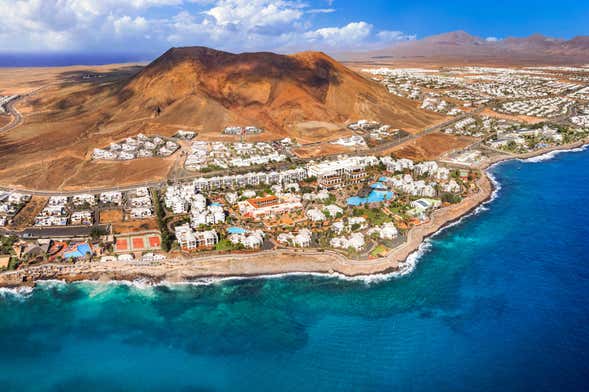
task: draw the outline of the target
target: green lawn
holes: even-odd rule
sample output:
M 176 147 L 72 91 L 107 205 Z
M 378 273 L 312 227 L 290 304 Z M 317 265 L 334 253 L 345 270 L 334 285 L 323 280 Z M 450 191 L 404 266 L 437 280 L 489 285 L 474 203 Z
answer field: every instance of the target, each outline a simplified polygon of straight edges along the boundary
M 386 254 L 389 249 L 383 245 L 379 245 L 370 252 L 371 256 L 376 257 Z

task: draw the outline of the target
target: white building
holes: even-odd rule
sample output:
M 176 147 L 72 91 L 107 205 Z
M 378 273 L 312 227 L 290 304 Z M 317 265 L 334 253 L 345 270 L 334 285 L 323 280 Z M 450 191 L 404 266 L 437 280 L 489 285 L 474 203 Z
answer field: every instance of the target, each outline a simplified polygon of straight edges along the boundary
M 335 217 L 339 215 L 339 214 L 343 214 L 343 209 L 340 207 L 334 204 L 331 204 L 324 207 L 324 211 L 326 211 L 329 215 L 331 217 Z
M 326 220 L 326 216 L 320 210 L 316 209 L 311 209 L 306 212 L 307 217 L 312 221 L 315 222 L 321 222 Z
M 333 248 L 346 249 L 351 248 L 357 251 L 361 250 L 365 245 L 364 235 L 361 233 L 352 233 L 348 238 L 344 237 L 335 237 L 331 239 L 330 244 Z
M 121 205 L 122 203 L 122 193 L 117 191 L 114 191 L 110 192 L 104 192 L 99 195 L 99 199 L 102 204 L 106 204 Z
M 367 178 L 366 168 L 378 164 L 378 159 L 373 156 L 357 156 L 353 157 L 346 157 L 331 161 L 324 161 L 317 163 L 312 163 L 308 165 L 307 169 L 310 177 L 316 177 L 320 187 L 330 189 L 349 184 L 355 184 L 363 181 Z
M 240 244 L 245 247 L 252 249 L 262 247 L 265 235 L 261 230 L 256 230 L 254 231 L 237 234 L 231 234 L 228 238 L 232 244 Z
M 192 250 L 202 248 L 209 248 L 215 246 L 219 240 L 217 232 L 215 230 L 211 230 L 196 232 L 187 224 L 175 227 L 176 237 L 181 248 L 185 250 Z
M 373 227 L 366 233 L 370 235 L 374 233 L 378 233 L 380 239 L 387 240 L 395 239 L 398 235 L 398 231 L 392 222 L 388 222 L 379 227 Z
M 93 216 L 93 212 L 91 211 L 77 211 L 72 213 L 71 218 L 71 224 L 74 225 L 92 225 L 94 222 Z
M 74 206 L 81 206 L 86 204 L 90 206 L 95 206 L 96 204 L 96 198 L 94 195 L 88 194 L 77 194 L 72 197 L 72 202 Z
M 151 217 L 153 213 L 151 208 L 149 207 L 134 207 L 130 209 L 130 215 L 132 219 L 142 219 L 146 218 Z

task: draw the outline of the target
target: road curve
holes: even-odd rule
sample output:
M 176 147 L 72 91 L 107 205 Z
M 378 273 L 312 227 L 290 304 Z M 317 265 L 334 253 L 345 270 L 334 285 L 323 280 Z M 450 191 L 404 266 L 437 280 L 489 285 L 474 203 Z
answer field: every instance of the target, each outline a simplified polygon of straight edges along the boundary
M 0 132 L 6 132 L 15 128 L 19 126 L 23 122 L 23 118 L 21 113 L 14 107 L 14 103 L 15 103 L 22 98 L 20 96 L 6 104 L 5 108 L 8 114 L 12 116 L 12 121 L 8 124 L 0 128 Z

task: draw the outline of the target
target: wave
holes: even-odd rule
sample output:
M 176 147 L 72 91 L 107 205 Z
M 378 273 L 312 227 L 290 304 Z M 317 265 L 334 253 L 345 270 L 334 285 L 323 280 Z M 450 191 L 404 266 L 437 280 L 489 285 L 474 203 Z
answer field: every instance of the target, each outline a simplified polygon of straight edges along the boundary
M 24 300 L 30 297 L 34 289 L 33 287 L 17 287 L 15 288 L 0 288 L 0 299 L 15 298 L 15 299 Z
M 464 220 L 488 210 L 488 205 L 498 198 L 502 188 L 501 184 L 493 172 L 492 169 L 506 162 L 507 161 L 501 161 L 491 165 L 487 168 L 486 173 L 493 185 L 493 190 L 488 200 L 483 203 L 470 213 L 463 216 L 459 219 L 446 225 L 432 235 L 422 243 L 418 249 L 407 258 L 406 262 L 408 265 L 407 272 L 402 273 L 401 277 L 410 274 L 414 270 L 421 257 L 425 254 L 424 249 L 429 249 L 431 243 L 431 239 L 441 233 L 445 230 L 462 223 Z M 523 162 L 530 162 L 532 163 L 541 162 L 552 159 L 558 154 L 568 152 L 578 152 L 585 151 L 589 145 L 588 143 L 578 148 L 559 150 L 554 150 L 546 153 L 539 156 L 525 159 L 517 159 Z
M 497 199 L 502 188 L 502 185 L 493 173 L 487 170 L 487 174 L 493 186 L 493 190 L 488 200 L 487 200 L 478 206 L 472 211 L 456 220 L 445 225 L 427 238 L 421 243 L 417 250 L 410 254 L 407 258 L 400 271 L 394 273 L 381 275 L 390 278 L 396 278 L 406 276 L 412 273 L 423 256 L 431 250 L 432 244 L 432 239 L 442 233 L 446 230 L 456 226 L 462 224 L 464 220 L 468 219 L 481 213 L 489 210 L 488 205 Z M 366 277 L 366 279 L 370 279 L 370 277 Z
M 538 163 L 553 159 L 554 158 L 561 153 L 572 152 L 581 152 L 586 150 L 588 145 L 586 144 L 577 148 L 558 150 L 554 150 L 541 155 L 529 158 L 523 159 L 517 159 L 521 162 L 530 163 Z
M 52 279 L 49 279 L 45 280 L 39 281 L 35 284 L 43 288 L 59 288 L 67 286 L 67 282 L 64 280 Z

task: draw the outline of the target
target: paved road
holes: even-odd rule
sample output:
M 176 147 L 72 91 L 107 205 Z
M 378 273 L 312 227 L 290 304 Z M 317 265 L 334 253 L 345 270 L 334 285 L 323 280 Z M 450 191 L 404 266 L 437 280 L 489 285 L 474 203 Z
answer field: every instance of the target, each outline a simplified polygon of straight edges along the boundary
M 8 124 L 0 128 L 0 132 L 5 132 L 13 129 L 17 127 L 22 123 L 23 119 L 22 114 L 13 106 L 17 101 L 21 99 L 21 97 L 17 97 L 6 104 L 5 107 L 7 113 L 12 116 L 12 121 Z
M 6 132 L 15 128 L 21 125 L 23 121 L 23 116 L 14 106 L 16 103 L 24 98 L 31 96 L 35 94 L 43 89 L 47 88 L 49 86 L 42 86 L 27 93 L 19 96 L 7 103 L 5 107 L 6 110 L 13 118 L 11 122 L 0 129 L 0 132 Z
M 451 125 L 468 117 L 479 114 L 486 108 L 486 106 L 482 106 L 471 112 L 466 112 L 451 119 L 445 122 L 425 129 L 417 133 L 406 136 L 398 140 L 391 142 L 382 144 L 370 149 L 368 152 L 370 155 L 374 155 L 376 153 L 382 152 L 397 146 L 411 140 L 414 140 L 424 136 L 430 134 L 437 132 L 449 127 Z
M 26 193 L 35 196 L 42 196 L 47 197 L 61 195 L 68 196 L 85 193 L 96 194 L 103 192 L 116 191 L 125 192 L 133 190 L 140 187 L 146 187 L 151 188 L 163 186 L 168 180 L 164 180 L 162 181 L 155 181 L 135 184 L 128 186 L 116 186 L 99 188 L 87 189 L 75 191 L 61 191 L 39 190 L 33 190 L 14 187 L 0 187 L 0 191 L 16 191 Z

